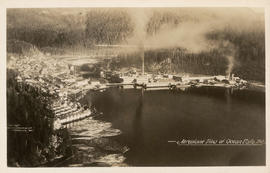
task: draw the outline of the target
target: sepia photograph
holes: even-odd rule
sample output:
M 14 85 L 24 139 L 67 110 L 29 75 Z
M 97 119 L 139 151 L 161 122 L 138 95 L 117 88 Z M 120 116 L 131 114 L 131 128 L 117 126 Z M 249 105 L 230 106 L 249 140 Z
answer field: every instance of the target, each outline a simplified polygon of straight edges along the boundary
M 107 7 L 35 8 L 6 8 L 6 124 L 7 144 L 6 149 L 7 167 L 163 167 L 266 166 L 266 67 L 265 8 L 259 7 L 121 7 L 114 8 Z

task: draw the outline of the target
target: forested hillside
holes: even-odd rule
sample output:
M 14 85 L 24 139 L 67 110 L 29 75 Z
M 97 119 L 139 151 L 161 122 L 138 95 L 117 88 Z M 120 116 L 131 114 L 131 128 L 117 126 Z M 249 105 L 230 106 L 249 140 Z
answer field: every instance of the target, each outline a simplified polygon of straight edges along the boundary
M 8 46 L 7 51 L 14 53 L 25 53 L 24 48 L 28 43 L 33 45 L 32 50 L 37 49 L 44 53 L 63 54 L 68 50 L 78 51 L 95 49 L 95 45 L 124 45 L 135 46 L 133 51 L 127 50 L 123 48 L 124 53 L 119 54 L 118 58 L 125 57 L 117 65 L 125 64 L 130 65 L 131 62 L 140 63 L 140 57 L 136 58 L 137 44 L 144 44 L 148 46 L 145 50 L 145 54 L 148 70 L 174 71 L 179 72 L 210 74 L 225 74 L 228 70 L 237 74 L 246 79 L 264 81 L 265 77 L 265 42 L 264 19 L 263 13 L 257 13 L 247 8 L 199 8 L 143 9 L 123 8 L 109 9 L 99 8 L 93 9 L 79 8 L 77 9 L 8 9 L 7 14 L 7 32 Z M 173 67 L 165 68 L 165 60 L 169 58 L 173 63 Z M 157 69 L 160 65 L 164 69 Z

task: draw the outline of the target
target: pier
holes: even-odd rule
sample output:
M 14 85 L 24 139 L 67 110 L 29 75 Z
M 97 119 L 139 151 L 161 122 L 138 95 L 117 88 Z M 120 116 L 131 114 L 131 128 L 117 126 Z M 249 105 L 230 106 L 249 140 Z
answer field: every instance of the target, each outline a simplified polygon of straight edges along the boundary
M 126 77 L 123 83 L 109 83 L 100 84 L 91 85 L 93 84 L 86 85 L 78 91 L 82 92 L 80 96 L 76 97 L 75 102 L 67 101 L 63 104 L 58 103 L 51 108 L 55 114 L 54 129 L 65 128 L 67 125 L 77 121 L 79 121 L 91 116 L 94 113 L 91 110 L 82 108 L 77 101 L 81 98 L 89 91 L 99 91 L 101 92 L 109 88 L 128 89 L 139 89 L 143 91 L 160 90 L 167 90 L 184 91 L 188 88 L 197 87 L 215 87 L 230 88 L 232 89 L 237 88 L 241 89 L 247 87 L 247 82 L 238 78 L 229 79 L 224 76 L 214 76 L 192 77 L 178 77 L 182 80 L 175 80 L 171 78 L 163 78 L 156 80 L 146 75 L 142 76 L 137 76 L 137 78 L 131 77 Z
M 184 88 L 188 87 L 188 85 L 184 85 L 176 82 L 158 82 L 154 83 L 112 83 L 106 84 L 106 88 L 108 88 L 115 87 L 128 89 L 129 88 L 135 88 L 133 89 L 141 88 L 150 90 L 153 89 L 166 89 L 179 88 Z
M 156 82 L 154 83 L 114 83 L 106 84 L 106 86 L 102 88 L 103 89 L 112 88 L 130 89 L 134 88 L 135 89 L 154 90 L 166 90 L 185 89 L 191 87 L 202 87 L 207 86 L 220 87 L 231 88 L 235 86 L 228 84 L 223 84 L 219 83 L 215 84 L 206 84 L 202 83 L 190 84 L 186 84 L 178 82 Z M 94 90 L 101 90 L 101 89 L 101 88 L 97 89 Z

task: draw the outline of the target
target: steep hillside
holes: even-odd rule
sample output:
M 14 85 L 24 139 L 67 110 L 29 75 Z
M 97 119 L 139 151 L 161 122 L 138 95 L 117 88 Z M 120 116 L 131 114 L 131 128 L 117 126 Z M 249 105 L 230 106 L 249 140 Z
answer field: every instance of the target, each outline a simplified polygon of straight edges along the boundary
M 265 47 L 264 14 L 262 10 L 256 10 L 248 8 L 113 8 L 70 8 L 58 9 L 8 9 L 7 14 L 7 26 L 8 52 L 22 53 L 20 46 L 14 46 L 15 40 L 21 41 L 24 46 L 27 42 L 33 45 L 43 52 L 53 54 L 65 54 L 68 50 L 91 53 L 91 49 L 96 49 L 95 45 L 101 45 L 104 47 L 112 45 L 125 45 L 120 52 L 116 49 L 115 54 L 119 54 L 119 57 L 125 57 L 123 61 L 130 57 L 130 62 L 140 63 L 140 58 L 136 59 L 137 54 L 141 51 L 139 47 L 145 46 L 146 57 L 151 56 L 145 61 L 149 61 L 149 66 L 159 65 L 160 54 L 168 54 L 162 61 L 170 57 L 174 63 L 173 71 L 183 71 L 191 73 L 213 74 L 234 72 L 244 78 L 255 80 L 264 81 L 265 75 Z M 167 52 L 179 49 L 184 50 L 178 55 L 177 51 Z
M 31 56 L 37 54 L 41 53 L 40 52 L 37 47 L 27 42 L 18 40 L 17 40 L 12 39 L 7 41 L 7 52 L 10 53 L 14 53 L 24 55 Z

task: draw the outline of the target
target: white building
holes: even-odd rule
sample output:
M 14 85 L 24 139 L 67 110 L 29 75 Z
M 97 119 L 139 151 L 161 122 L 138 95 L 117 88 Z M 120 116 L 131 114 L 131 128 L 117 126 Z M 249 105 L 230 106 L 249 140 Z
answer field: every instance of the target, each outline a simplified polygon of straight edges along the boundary
M 76 84 L 77 87 L 81 87 L 89 84 L 88 81 L 89 80 L 84 80 L 80 81 L 77 81 Z

